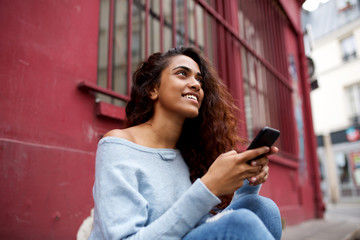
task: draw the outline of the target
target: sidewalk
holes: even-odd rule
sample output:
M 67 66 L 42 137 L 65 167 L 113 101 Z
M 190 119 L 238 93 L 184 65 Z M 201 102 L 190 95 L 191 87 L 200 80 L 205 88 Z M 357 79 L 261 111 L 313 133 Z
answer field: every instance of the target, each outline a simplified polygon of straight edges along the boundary
M 285 227 L 283 233 L 282 240 L 360 240 L 360 202 L 356 202 L 352 203 L 340 203 L 335 205 L 331 204 L 327 204 L 327 209 L 325 213 L 324 219 L 316 219 L 305 222 L 295 226 Z

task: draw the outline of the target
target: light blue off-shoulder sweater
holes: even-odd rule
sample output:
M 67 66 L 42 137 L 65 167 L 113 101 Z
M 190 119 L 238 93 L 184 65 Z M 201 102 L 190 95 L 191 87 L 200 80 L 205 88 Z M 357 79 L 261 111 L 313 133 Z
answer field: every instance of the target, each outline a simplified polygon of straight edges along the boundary
M 210 210 L 221 201 L 204 186 L 200 179 L 191 184 L 188 167 L 184 161 L 179 150 L 171 149 L 156 149 L 143 146 L 134 143 L 117 137 L 105 137 L 99 141 L 96 158 L 95 182 L 93 192 L 95 205 L 94 220 L 94 226 L 89 239 L 98 239 L 165 240 L 180 239 L 197 225 L 203 223 L 209 215 Z M 247 180 L 243 187 L 236 191 L 234 198 L 239 198 L 242 194 L 258 193 L 259 187 L 249 187 Z

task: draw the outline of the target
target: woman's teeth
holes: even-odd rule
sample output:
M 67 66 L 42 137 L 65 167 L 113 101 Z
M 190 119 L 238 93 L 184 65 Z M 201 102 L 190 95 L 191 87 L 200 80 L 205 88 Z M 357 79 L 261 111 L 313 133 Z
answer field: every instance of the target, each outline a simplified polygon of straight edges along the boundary
M 196 96 L 192 95 L 185 95 L 185 97 L 189 99 L 196 100 L 197 102 L 197 100 Z

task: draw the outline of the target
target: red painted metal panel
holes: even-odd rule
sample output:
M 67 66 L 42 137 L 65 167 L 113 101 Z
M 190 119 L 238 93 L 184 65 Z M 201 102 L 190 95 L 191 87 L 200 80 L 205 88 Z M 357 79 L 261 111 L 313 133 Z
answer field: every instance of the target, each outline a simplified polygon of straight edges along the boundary
M 210 20 L 212 27 L 211 25 L 212 35 L 212 41 L 214 46 L 217 46 L 219 44 L 217 40 L 216 23 L 217 22 L 213 15 L 206 11 L 206 14 L 210 15 L 211 20 Z M 219 61 L 218 54 L 216 50 L 213 50 L 213 63 L 216 68 L 219 69 Z M 211 0 L 211 6 L 215 6 L 215 0 Z M 207 9 L 211 8 L 209 7 L 209 5 Z
M 149 4 L 149 0 L 145 0 L 145 58 L 147 59 L 149 55 L 149 10 L 150 12 Z
M 128 52 L 127 59 L 127 94 L 129 97 L 131 90 L 131 85 L 132 73 L 131 69 L 132 59 L 132 8 L 133 2 L 132 0 L 128 0 L 128 27 L 127 46 L 127 50 L 128 48 L 127 54 Z
M 195 41 L 195 45 L 198 49 L 199 46 L 198 41 L 198 31 L 197 16 L 197 3 L 195 0 L 194 5 L 194 15 L 193 13 L 194 21 L 194 29 Z
M 104 102 L 98 102 L 96 105 L 96 114 L 102 116 L 104 116 L 119 120 L 124 120 L 126 116 L 125 109 L 121 107 L 113 106 L 115 105 Z
M 228 79 L 227 76 L 227 72 L 226 68 L 227 64 L 226 59 L 226 48 L 225 44 L 220 44 L 218 48 L 218 55 L 221 60 L 220 62 L 219 60 L 219 67 L 218 72 L 219 70 L 219 74 L 222 78 L 222 79 L 226 81 Z M 219 43 L 225 43 L 225 30 L 226 30 L 222 23 L 217 22 L 216 24 L 217 28 L 216 31 L 218 33 L 218 37 Z M 216 11 L 218 12 L 222 11 L 222 3 L 221 1 L 217 1 L 216 4 Z M 222 21 L 225 23 L 226 21 L 221 17 Z M 221 16 L 219 13 L 218 17 L 219 16 Z
M 225 71 L 228 76 L 226 76 L 225 75 L 227 84 L 232 90 L 231 86 L 233 81 L 231 80 L 236 78 L 234 75 L 233 67 L 233 63 L 228 56 L 231 56 L 233 53 L 231 47 L 233 40 L 231 33 L 230 33 L 226 31 L 225 36 L 225 47 L 226 51 L 225 52 L 228 60 L 226 62 L 226 71 Z M 232 12 L 230 3 L 232 2 L 230 1 L 224 1 L 223 3 L 224 7 L 224 11 L 223 9 L 224 15 L 226 20 L 231 23 L 232 21 L 231 16 Z
M 95 151 L 100 135 L 112 128 L 120 127 L 118 122 L 108 120 L 100 121 L 94 114 L 94 98 L 77 90 L 77 82 L 85 80 L 97 84 L 97 59 L 99 15 L 99 2 L 90 5 L 87 0 L 69 1 L 28 1 L 14 0 L 1 3 L 0 14 L 0 22 L 7 22 L 0 30 L 1 71 L 0 104 L 0 181 L 2 185 L 0 189 L 0 239 L 74 239 L 81 222 L 88 216 L 93 205 L 91 189 L 93 184 Z
M 1 157 L 2 161 L 1 166 L 2 171 L 1 182 L 6 182 L 2 186 L 0 204 L 2 214 L 0 218 L 1 226 L 0 233 L 1 239 L 74 239 L 83 218 L 88 216 L 93 205 L 91 198 L 92 180 L 94 176 L 94 165 L 91 160 L 95 158 L 95 153 L 65 146 L 8 139 L 0 139 Z
M 244 85 L 243 72 L 242 65 L 241 53 L 241 48 L 240 44 L 231 37 L 231 48 L 230 52 L 231 52 L 229 56 L 233 56 L 232 64 L 229 68 L 229 72 L 230 71 L 234 73 L 232 80 L 229 81 L 233 90 L 234 99 L 235 99 L 240 109 L 245 109 L 244 98 Z M 229 1 L 229 13 L 231 17 L 230 21 L 232 25 L 235 32 L 239 35 L 239 24 L 237 16 L 238 16 L 238 6 L 236 1 Z M 247 130 L 246 121 L 241 121 L 239 124 L 239 135 L 245 137 L 243 138 L 248 138 L 246 128 Z M 245 111 L 241 111 L 237 114 L 239 114 L 239 119 L 246 120 Z
M 164 50 L 164 23 L 163 6 L 163 0 L 160 0 L 159 6 L 160 10 L 160 51 L 163 52 Z
M 304 0 L 293 1 L 279 0 L 279 2 L 291 24 L 292 30 L 294 30 L 296 34 L 301 34 L 302 30 L 301 29 L 301 16 L 300 18 L 301 11 L 298 10 L 301 9 L 301 5 L 306 1 Z
M 117 99 L 126 101 L 130 100 L 130 97 L 115 92 L 111 90 L 105 89 L 93 83 L 84 81 L 79 83 L 78 84 L 79 89 L 89 92 L 95 92 L 102 93 L 106 95 L 110 96 Z
M 188 5 L 187 0 L 184 0 L 184 36 L 185 44 L 187 47 L 189 43 L 188 32 Z
M 177 34 L 176 29 L 176 13 L 175 0 L 172 0 L 171 4 L 172 8 L 172 46 L 175 47 L 176 47 L 176 38 Z
M 107 77 L 107 89 L 111 90 L 112 88 L 112 80 L 113 76 L 112 72 L 113 68 L 112 69 L 113 61 L 113 48 L 114 32 L 113 34 L 114 26 L 114 1 L 116 0 L 110 0 L 109 17 L 109 26 L 108 45 L 108 63 L 107 68 L 108 66 Z
M 208 38 L 208 24 L 207 15 L 204 10 L 203 19 L 203 26 L 204 42 L 204 53 L 205 57 L 208 57 L 208 46 L 209 48 L 208 43 L 209 39 Z

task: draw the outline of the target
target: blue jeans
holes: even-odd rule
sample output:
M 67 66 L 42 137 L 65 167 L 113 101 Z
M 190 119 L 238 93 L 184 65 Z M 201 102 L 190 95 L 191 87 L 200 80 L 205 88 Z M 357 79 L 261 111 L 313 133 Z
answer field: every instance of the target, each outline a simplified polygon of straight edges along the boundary
M 280 213 L 276 204 L 270 199 L 254 194 L 248 194 L 232 202 L 225 210 L 234 210 L 216 220 L 211 222 L 207 222 L 202 224 L 187 234 L 182 240 L 250 240 L 254 240 L 259 239 L 263 240 L 268 239 L 281 239 L 282 230 Z

